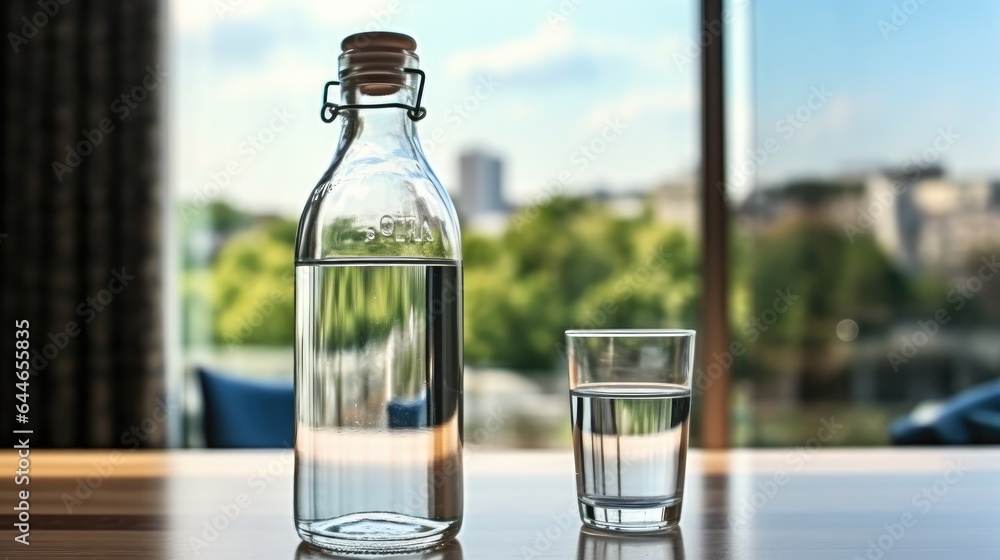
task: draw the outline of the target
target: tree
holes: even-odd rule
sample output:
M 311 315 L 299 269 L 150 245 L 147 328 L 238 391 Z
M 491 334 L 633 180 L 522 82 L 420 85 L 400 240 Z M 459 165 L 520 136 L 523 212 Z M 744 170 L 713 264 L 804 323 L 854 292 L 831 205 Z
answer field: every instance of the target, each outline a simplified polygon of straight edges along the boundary
M 551 372 L 560 354 L 566 328 L 648 328 L 692 325 L 695 319 L 698 284 L 696 247 L 686 235 L 655 220 L 650 209 L 633 218 L 618 217 L 595 202 L 583 199 L 555 198 L 515 216 L 509 228 L 497 238 L 468 232 L 463 236 L 465 325 L 465 357 L 468 364 L 493 365 L 534 372 Z M 191 312 L 211 306 L 212 339 L 215 343 L 241 345 L 292 345 L 294 332 L 293 269 L 295 221 L 282 219 L 254 220 L 227 207 L 219 211 L 230 226 L 210 267 L 193 266 L 186 272 L 186 308 Z M 379 337 L 378 325 L 389 323 L 387 314 L 402 313 L 408 302 L 386 302 L 386 309 L 368 309 L 368 315 L 343 328 Z M 331 305 L 346 305 L 357 279 L 343 274 L 323 279 L 325 290 L 344 295 L 328 299 Z M 359 229 L 348 223 L 334 223 L 329 229 L 331 235 L 354 236 Z M 438 250 L 431 243 L 421 250 Z
M 849 241 L 835 225 L 813 219 L 792 220 L 758 239 L 753 282 L 754 306 L 750 321 L 741 330 L 747 344 L 759 346 L 749 353 L 754 378 L 796 373 L 801 388 L 812 386 L 815 390 L 802 389 L 802 399 L 830 397 L 822 394 L 825 381 L 842 372 L 850 355 L 836 352 L 835 329 L 840 320 L 849 319 L 859 324 L 861 336 L 869 336 L 890 327 L 895 309 L 908 297 L 908 286 L 904 277 L 884 254 L 870 235 L 861 235 Z M 778 301 L 782 292 L 792 298 L 791 303 Z M 768 313 L 777 318 L 768 320 Z
M 466 358 L 469 363 L 490 363 L 527 371 L 550 372 L 563 346 L 563 332 L 570 328 L 648 328 L 693 325 L 697 292 L 695 248 L 686 235 L 654 220 L 650 211 L 633 218 L 620 218 L 590 200 L 556 198 L 514 216 L 509 229 L 495 240 L 473 235 L 466 236 Z
M 275 219 L 260 227 L 238 234 L 229 239 L 220 250 L 212 269 L 214 284 L 213 299 L 215 323 L 215 341 L 227 344 L 290 345 L 294 342 L 293 266 L 294 234 L 290 239 L 289 232 L 294 232 L 294 221 Z

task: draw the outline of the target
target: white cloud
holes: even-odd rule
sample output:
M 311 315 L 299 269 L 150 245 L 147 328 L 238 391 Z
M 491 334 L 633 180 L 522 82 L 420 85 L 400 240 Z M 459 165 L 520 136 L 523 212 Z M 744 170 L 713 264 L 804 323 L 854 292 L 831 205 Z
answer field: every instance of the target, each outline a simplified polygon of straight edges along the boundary
M 539 29 L 534 35 L 519 37 L 506 42 L 479 49 L 464 51 L 453 56 L 445 66 L 451 75 L 459 77 L 474 74 L 484 73 L 502 76 L 522 70 L 539 68 L 568 60 L 575 56 L 619 66 L 631 65 L 654 73 L 673 66 L 669 55 L 682 44 L 683 37 L 663 37 L 658 39 L 643 41 L 630 37 L 592 35 L 580 36 L 569 26 L 563 26 L 553 29 L 546 26 Z
M 863 120 L 870 113 L 871 105 L 857 96 L 853 96 L 837 91 L 826 105 L 815 111 L 813 117 L 805 122 L 792 141 L 803 144 L 812 143 L 826 144 L 836 138 L 841 138 L 856 132 L 857 123 Z
M 211 24 L 216 18 L 211 2 L 207 2 L 192 0 L 173 0 L 166 2 L 169 15 L 172 32 L 183 32 L 202 28 Z
M 641 115 L 656 113 L 690 112 L 695 108 L 694 91 L 658 89 L 650 90 L 636 90 L 630 91 L 615 101 L 596 105 L 589 110 L 584 120 L 585 124 L 589 127 L 601 126 L 610 118 L 619 118 L 628 121 L 634 121 Z
M 251 95 L 281 94 L 285 96 L 304 91 L 314 94 L 317 99 L 317 111 L 324 81 L 336 78 L 336 65 L 318 57 L 310 58 L 299 51 L 286 48 L 282 48 L 269 53 L 261 66 L 230 73 L 225 80 L 221 80 L 220 98 L 239 98 Z M 339 96 L 339 92 L 331 90 L 331 95 Z
M 568 53 L 574 46 L 572 32 L 565 26 L 556 30 L 543 29 L 534 35 L 526 37 L 520 37 L 507 42 L 476 50 L 469 50 L 454 55 L 448 62 L 446 66 L 448 73 L 459 76 L 483 71 L 496 74 L 504 74 L 520 68 L 533 66 Z
M 515 120 L 527 120 L 535 118 L 539 115 L 539 109 L 537 104 L 532 104 L 525 100 L 513 100 L 501 106 L 501 113 L 506 117 Z
M 403 10 L 405 3 L 401 0 L 354 0 L 341 2 L 304 0 L 170 0 L 168 9 L 173 30 L 179 33 L 197 32 L 220 22 L 234 20 L 251 20 L 268 21 L 285 14 L 298 13 L 307 15 L 308 19 L 321 26 L 354 26 L 364 30 L 370 21 L 373 29 L 385 27 L 395 14 Z

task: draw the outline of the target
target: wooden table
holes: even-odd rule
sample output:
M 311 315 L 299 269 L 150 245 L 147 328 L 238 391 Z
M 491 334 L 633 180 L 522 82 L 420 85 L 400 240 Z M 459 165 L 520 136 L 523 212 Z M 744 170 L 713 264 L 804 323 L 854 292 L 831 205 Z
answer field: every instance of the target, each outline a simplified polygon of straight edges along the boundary
M 572 457 L 569 451 L 537 452 L 467 452 L 466 521 L 457 541 L 422 558 L 485 560 L 497 558 L 680 559 L 928 559 L 966 560 L 1000 558 L 1000 449 L 949 449 L 793 450 L 743 450 L 728 452 L 691 452 L 681 530 L 674 535 L 648 538 L 618 538 L 582 533 L 576 516 Z M 40 558 L 168 558 L 309 559 L 326 557 L 300 544 L 291 522 L 291 456 L 289 452 L 125 451 L 70 452 L 38 451 L 31 452 L 30 507 L 30 547 L 15 543 L 15 489 L 16 455 L 6 450 L 0 458 L 0 559 Z M 209 528 L 214 520 L 223 530 Z

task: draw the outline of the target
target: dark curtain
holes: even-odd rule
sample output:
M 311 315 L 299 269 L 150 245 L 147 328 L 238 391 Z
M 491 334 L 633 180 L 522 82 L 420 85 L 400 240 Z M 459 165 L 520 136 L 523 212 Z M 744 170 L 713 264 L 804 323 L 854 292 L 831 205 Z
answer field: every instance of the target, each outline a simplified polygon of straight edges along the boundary
M 166 93 L 168 77 L 159 57 L 159 3 L 153 1 L 9 0 L 4 3 L 5 58 L 3 207 L 0 243 L 3 314 L 0 379 L 0 437 L 6 447 L 14 440 L 12 429 L 31 429 L 32 447 L 126 447 L 163 445 L 167 421 L 162 403 L 163 373 L 161 310 L 161 208 L 164 191 L 158 180 L 158 105 Z M 16 376 L 16 322 L 29 321 L 31 369 L 28 391 L 28 424 L 19 423 L 15 407 L 21 403 Z

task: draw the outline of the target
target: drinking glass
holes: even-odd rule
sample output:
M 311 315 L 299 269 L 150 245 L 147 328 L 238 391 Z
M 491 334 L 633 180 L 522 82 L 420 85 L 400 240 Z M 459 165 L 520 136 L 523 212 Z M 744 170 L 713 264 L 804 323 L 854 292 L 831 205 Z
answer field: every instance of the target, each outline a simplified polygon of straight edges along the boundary
M 671 529 L 679 522 L 682 503 L 688 435 L 695 334 L 693 330 L 572 330 L 566 332 L 573 436 L 579 509 L 583 525 L 596 529 L 617 532 L 651 532 Z

